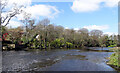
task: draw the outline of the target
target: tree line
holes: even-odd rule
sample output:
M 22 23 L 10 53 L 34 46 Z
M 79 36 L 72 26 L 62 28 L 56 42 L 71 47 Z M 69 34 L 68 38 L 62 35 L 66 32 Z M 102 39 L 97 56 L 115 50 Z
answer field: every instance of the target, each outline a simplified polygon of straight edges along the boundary
M 50 20 L 48 19 L 44 19 L 40 21 L 36 24 L 35 25 L 34 20 L 29 20 L 27 24 L 28 25 L 24 27 L 10 28 L 5 27 L 1 30 L 3 30 L 2 33 L 8 32 L 9 34 L 7 38 L 9 40 L 14 43 L 24 44 L 27 43 L 26 47 L 27 46 L 30 49 L 39 49 L 56 48 L 72 48 L 95 47 L 112 47 L 117 46 L 117 35 L 113 35 L 109 36 L 106 34 L 102 34 L 104 33 L 100 30 L 94 30 L 88 31 L 88 29 L 84 28 L 78 29 L 80 30 L 69 29 L 65 29 L 65 28 L 61 26 L 57 26 L 53 24 L 50 24 Z M 33 38 L 34 37 L 36 38 Z M 31 40 L 33 41 L 30 41 Z

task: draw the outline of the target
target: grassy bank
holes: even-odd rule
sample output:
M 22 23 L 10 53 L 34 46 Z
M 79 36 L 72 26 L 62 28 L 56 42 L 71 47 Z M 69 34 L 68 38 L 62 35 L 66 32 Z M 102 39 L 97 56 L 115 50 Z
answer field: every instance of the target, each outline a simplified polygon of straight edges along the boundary
M 119 61 L 120 57 L 119 58 L 120 54 L 120 47 L 116 47 L 112 48 L 110 50 L 115 52 L 109 57 L 109 61 L 106 63 L 115 69 L 119 71 L 120 71 L 120 59 Z

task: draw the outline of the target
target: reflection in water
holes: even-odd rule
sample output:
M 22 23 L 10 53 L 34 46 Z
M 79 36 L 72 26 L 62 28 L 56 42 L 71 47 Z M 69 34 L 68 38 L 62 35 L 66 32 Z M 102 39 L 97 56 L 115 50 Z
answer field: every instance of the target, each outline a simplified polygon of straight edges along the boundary
M 104 58 L 111 56 L 112 52 L 106 52 L 102 51 L 104 52 L 90 51 L 86 51 L 74 49 L 69 50 L 59 49 L 55 49 L 57 50 L 43 51 L 33 51 L 29 52 L 25 51 L 18 51 L 20 52 L 14 51 L 6 52 L 5 50 L 3 53 L 3 71 L 32 71 L 30 70 L 39 71 L 114 71 L 114 69 L 107 65 L 106 64 L 107 59 Z

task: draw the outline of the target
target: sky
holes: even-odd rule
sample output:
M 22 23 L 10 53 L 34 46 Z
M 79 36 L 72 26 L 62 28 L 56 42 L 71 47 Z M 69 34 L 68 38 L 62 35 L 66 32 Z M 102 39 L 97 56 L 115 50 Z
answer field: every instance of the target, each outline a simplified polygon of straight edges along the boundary
M 9 3 L 8 4 L 9 8 L 8 6 L 9 9 L 11 5 L 12 7 L 12 3 L 18 3 L 18 5 L 22 5 L 22 4 L 26 6 L 27 7 L 23 9 L 26 11 L 26 12 L 31 14 L 31 19 L 35 19 L 36 21 L 43 20 L 45 18 L 46 18 L 50 19 L 51 23 L 51 24 L 60 25 L 67 29 L 73 29 L 78 30 L 82 28 L 86 28 L 90 31 L 95 29 L 100 30 L 101 30 L 105 33 L 103 34 L 109 34 L 109 35 L 113 34 L 117 34 L 118 32 L 118 0 L 70 0 L 66 2 L 63 2 L 66 0 L 62 0 L 58 2 L 55 0 L 52 2 L 40 0 L 35 1 L 29 0 L 19 1 L 21 0 L 8 0 Z M 22 14 L 18 15 L 17 14 L 17 18 L 13 18 L 10 22 L 8 26 L 12 26 L 14 28 L 22 25 L 23 24 L 19 21 L 22 19 Z

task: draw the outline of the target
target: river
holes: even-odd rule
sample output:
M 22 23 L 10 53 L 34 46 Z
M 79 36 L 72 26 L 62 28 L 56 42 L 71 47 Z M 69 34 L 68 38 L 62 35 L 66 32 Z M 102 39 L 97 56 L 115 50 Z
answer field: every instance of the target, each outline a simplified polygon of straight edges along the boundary
M 106 57 L 108 57 L 114 52 L 109 52 L 101 51 L 103 52 L 97 51 L 91 51 L 76 49 L 53 49 L 55 50 L 43 51 L 4 51 L 2 54 L 2 70 L 5 71 L 114 71 L 116 70 L 106 64 L 105 62 L 107 61 Z M 109 50 L 109 48 L 95 48 L 99 50 L 101 49 L 104 50 Z M 92 49 L 91 47 L 90 49 Z M 94 47 L 93 49 L 95 49 Z

